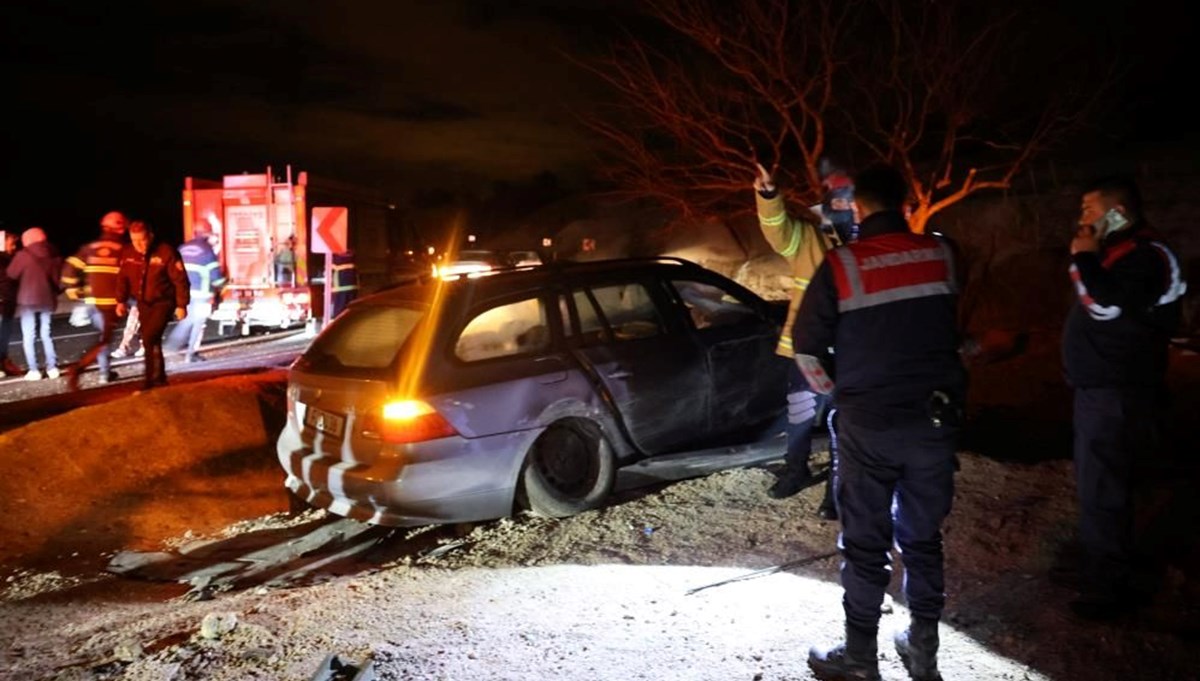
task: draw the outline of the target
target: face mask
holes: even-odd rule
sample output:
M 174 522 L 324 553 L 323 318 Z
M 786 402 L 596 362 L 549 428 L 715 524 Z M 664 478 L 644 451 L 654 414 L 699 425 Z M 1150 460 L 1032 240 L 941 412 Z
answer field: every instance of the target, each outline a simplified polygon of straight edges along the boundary
M 839 187 L 828 192 L 822 206 L 822 212 L 832 224 L 844 243 L 853 240 L 856 230 L 854 214 L 852 207 L 853 187 Z

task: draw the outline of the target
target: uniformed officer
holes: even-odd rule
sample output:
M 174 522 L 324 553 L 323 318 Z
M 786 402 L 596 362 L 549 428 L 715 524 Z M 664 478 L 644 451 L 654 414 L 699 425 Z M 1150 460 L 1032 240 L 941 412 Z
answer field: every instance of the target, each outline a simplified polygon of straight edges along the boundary
M 793 336 L 797 364 L 815 391 L 835 394 L 838 453 L 835 464 L 834 497 L 842 527 L 839 544 L 843 558 L 841 577 L 844 589 L 845 641 L 831 648 L 810 650 L 809 667 L 822 679 L 878 679 L 877 634 L 884 594 L 889 582 L 892 546 L 900 546 L 905 572 L 903 587 L 911 618 L 910 627 L 896 636 L 895 645 L 912 678 L 924 681 L 940 679 L 937 669 L 938 625 L 945 603 L 941 525 L 951 508 L 958 418 L 965 391 L 965 372 L 958 354 L 957 289 L 953 249 L 937 237 L 910 233 L 902 210 L 908 187 L 897 169 L 884 165 L 867 168 L 855 177 L 855 204 L 859 220 L 859 240 L 831 251 L 815 273 L 796 319 Z
M 1062 352 L 1067 378 L 1074 391 L 1074 462 L 1079 504 L 1079 532 L 1084 554 L 1079 595 L 1070 605 L 1076 615 L 1089 619 L 1110 619 L 1131 610 L 1139 601 L 1131 580 L 1133 541 L 1133 468 L 1139 459 L 1145 460 L 1160 440 L 1162 430 L 1158 415 L 1164 412 L 1169 340 L 1181 320 L 1181 300 L 1186 289 L 1177 255 L 1142 217 L 1139 188 L 1128 178 L 1114 177 L 1095 181 L 1083 192 L 1077 232 L 1072 242 L 1070 274 L 1078 297 L 1064 325 Z
M 330 319 L 336 318 L 357 295 L 359 286 L 353 251 L 349 250 L 341 253 L 332 254 L 332 265 L 331 314 Z
M 213 235 L 209 232 L 198 229 L 192 238 L 179 247 L 179 252 L 188 278 L 190 299 L 186 318 L 173 329 L 167 340 L 167 346 L 174 350 L 183 349 L 186 362 L 202 361 L 203 357 L 198 352 L 208 319 L 212 312 L 214 297 L 225 284 L 226 279 L 212 244 Z
M 150 226 L 140 220 L 130 224 L 131 245 L 122 251 L 118 280 L 116 313 L 123 317 L 128 310 L 124 301 L 134 298 L 138 307 L 141 324 L 145 366 L 143 389 L 149 389 L 167 383 L 162 346 L 163 333 L 170 318 L 180 321 L 184 319 L 189 302 L 189 284 L 182 261 L 177 251 L 169 245 L 155 240 Z

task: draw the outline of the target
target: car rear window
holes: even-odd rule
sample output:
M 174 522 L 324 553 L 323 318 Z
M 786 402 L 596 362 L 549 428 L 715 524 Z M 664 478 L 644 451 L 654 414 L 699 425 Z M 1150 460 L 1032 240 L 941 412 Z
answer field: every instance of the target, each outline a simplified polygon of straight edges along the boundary
M 423 309 L 389 305 L 359 305 L 350 307 L 330 326 L 316 338 L 305 355 L 309 368 L 324 372 L 342 370 L 376 370 L 391 366 L 402 346 L 425 313 Z

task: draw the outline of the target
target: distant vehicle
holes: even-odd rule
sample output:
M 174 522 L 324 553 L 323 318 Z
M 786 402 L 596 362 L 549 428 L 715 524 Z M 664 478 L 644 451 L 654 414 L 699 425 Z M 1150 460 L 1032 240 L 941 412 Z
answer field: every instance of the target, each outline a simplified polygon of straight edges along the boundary
M 509 266 L 510 262 L 501 254 L 486 250 L 463 250 L 454 255 L 452 259 L 444 264 L 433 266 L 433 275 L 442 279 L 453 279 L 465 276 L 472 276 Z
M 355 251 L 359 280 L 375 285 L 386 283 L 388 238 L 395 207 L 370 190 L 299 172 L 294 175 L 289 165 L 284 175 L 278 178 L 269 166 L 264 173 L 225 175 L 219 181 L 186 176 L 182 196 L 184 241 L 189 240 L 199 231 L 216 236 L 216 252 L 228 279 L 211 319 L 217 323 L 223 336 L 229 328 L 239 327 L 243 336 L 256 327 L 287 327 L 304 323 L 316 313 L 321 299 L 325 255 L 312 253 L 314 207 L 345 207 L 347 247 Z
M 535 251 L 523 250 L 511 251 L 502 253 L 488 250 L 464 250 L 454 255 L 451 260 L 442 265 L 433 265 L 433 276 L 444 279 L 453 279 L 463 276 L 471 277 L 501 269 L 520 267 L 537 266 L 543 264 L 541 256 Z
M 774 349 L 786 307 L 766 301 L 725 277 L 682 259 L 657 258 L 551 264 L 543 267 L 504 270 L 450 280 L 428 278 L 358 300 L 320 334 L 289 369 L 287 422 L 276 444 L 288 489 L 306 503 L 370 523 L 401 526 L 494 519 L 522 509 L 560 518 L 599 506 L 612 490 L 617 468 L 647 457 L 758 441 L 781 432 L 786 374 Z
M 530 250 L 509 251 L 508 259 L 513 267 L 517 267 L 536 266 L 544 263 L 538 252 Z

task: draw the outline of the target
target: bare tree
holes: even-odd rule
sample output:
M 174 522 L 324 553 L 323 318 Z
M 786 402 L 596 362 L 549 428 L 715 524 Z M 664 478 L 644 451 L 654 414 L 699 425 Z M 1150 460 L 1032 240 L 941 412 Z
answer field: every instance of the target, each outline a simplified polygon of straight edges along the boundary
M 819 195 L 818 163 L 826 148 L 826 121 L 834 92 L 834 76 L 838 67 L 834 46 L 844 30 L 849 5 L 830 2 L 787 2 L 783 0 L 731 3 L 720 0 L 648 0 L 647 6 L 672 32 L 655 44 L 631 37 L 618 45 L 606 59 L 587 65 L 619 93 L 617 106 L 586 117 L 588 124 L 610 142 L 619 160 L 607 167 L 609 177 L 628 196 L 652 197 L 686 214 L 718 214 L 744 202 L 756 161 L 795 180 L 783 184 L 790 198 L 810 202 Z M 784 158 L 800 160 L 797 164 L 781 165 Z
M 744 197 L 757 161 L 783 176 L 788 199 L 806 206 L 820 197 L 819 161 L 834 147 L 842 157 L 889 161 L 904 171 L 914 190 L 912 229 L 923 233 L 930 217 L 979 190 L 1008 188 L 1025 165 L 1080 121 L 1100 92 L 1047 91 L 1040 73 L 1020 73 L 1031 64 L 1016 38 L 1025 32 L 1014 10 L 1002 15 L 972 2 L 970 17 L 957 14 L 963 3 L 922 0 L 747 0 L 735 4 L 716 0 L 647 0 L 648 12 L 671 30 L 655 44 L 630 36 L 602 60 L 587 65 L 620 94 L 614 110 L 597 111 L 585 120 L 617 150 L 607 176 L 629 196 L 652 197 L 685 213 L 720 213 L 748 206 Z

